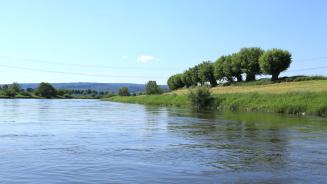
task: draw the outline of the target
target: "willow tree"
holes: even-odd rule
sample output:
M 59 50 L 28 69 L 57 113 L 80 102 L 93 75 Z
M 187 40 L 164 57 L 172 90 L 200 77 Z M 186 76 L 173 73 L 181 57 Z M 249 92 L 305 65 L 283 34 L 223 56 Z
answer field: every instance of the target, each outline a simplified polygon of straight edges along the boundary
M 199 71 L 199 77 L 202 85 L 203 84 L 206 82 L 209 82 L 212 87 L 216 86 L 217 84 L 217 82 L 214 75 L 214 68 L 213 64 L 209 61 L 205 61 L 198 65 Z
M 182 74 L 176 74 L 172 76 L 168 79 L 167 83 L 169 87 L 170 90 L 174 90 L 184 87 L 185 85 L 182 80 Z
M 285 50 L 279 49 L 273 49 L 267 51 L 261 56 L 259 60 L 260 66 L 261 69 L 264 74 L 268 74 L 272 75 L 272 76 L 271 80 L 274 81 L 278 80 L 279 74 L 283 71 L 287 70 L 289 67 L 292 61 L 292 57 L 291 53 Z
M 246 74 L 246 81 L 252 81 L 256 80 L 256 75 L 261 74 L 260 66 L 259 62 L 259 58 L 263 55 L 264 51 L 260 48 L 256 47 L 251 47 L 253 48 L 242 48 L 237 54 L 237 59 L 241 64 L 242 71 Z
M 214 64 L 214 75 L 216 80 L 223 80 L 225 76 L 223 71 L 223 67 L 225 59 L 226 56 L 220 56 L 222 57 L 218 58 Z

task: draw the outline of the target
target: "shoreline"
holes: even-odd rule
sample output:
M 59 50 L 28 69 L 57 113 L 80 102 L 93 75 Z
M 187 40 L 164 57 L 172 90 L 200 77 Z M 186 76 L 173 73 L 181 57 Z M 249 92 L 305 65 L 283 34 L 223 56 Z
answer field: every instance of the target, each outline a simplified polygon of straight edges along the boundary
M 0 99 L 90 99 L 99 100 L 102 98 L 82 98 L 84 97 L 80 98 L 73 97 L 71 98 L 62 98 L 58 97 L 54 98 L 56 97 L 52 98 L 36 97 L 19 96 L 17 97 L 8 97 L 0 96 Z
M 265 112 L 282 114 L 299 115 L 297 116 L 313 115 L 323 117 L 327 117 L 327 92 L 292 92 L 288 93 L 277 94 L 257 93 L 240 93 L 218 94 L 213 94 L 214 102 L 212 109 L 215 111 L 225 112 L 223 111 L 232 112 Z M 161 95 L 154 95 L 130 96 L 126 97 L 118 96 L 102 99 L 108 101 L 126 103 L 133 103 L 146 105 L 163 106 L 171 106 L 187 108 L 192 108 L 192 107 L 187 95 L 165 94 Z

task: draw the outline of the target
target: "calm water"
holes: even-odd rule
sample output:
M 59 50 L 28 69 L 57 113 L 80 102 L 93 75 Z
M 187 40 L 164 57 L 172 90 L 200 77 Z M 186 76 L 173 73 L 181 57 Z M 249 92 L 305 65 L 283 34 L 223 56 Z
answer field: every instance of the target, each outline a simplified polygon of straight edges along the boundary
M 0 104 L 0 183 L 7 183 L 327 183 L 327 119 L 310 117 L 306 118 L 288 117 L 269 114 L 227 114 L 193 113 L 187 110 L 167 108 L 157 108 L 138 105 L 113 103 L 94 100 L 11 100 L 1 99 Z

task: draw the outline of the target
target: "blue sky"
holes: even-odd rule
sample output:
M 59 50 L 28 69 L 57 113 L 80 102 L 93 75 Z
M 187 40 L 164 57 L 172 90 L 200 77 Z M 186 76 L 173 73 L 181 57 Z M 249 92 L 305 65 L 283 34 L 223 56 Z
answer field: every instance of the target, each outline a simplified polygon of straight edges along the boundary
M 160 84 L 164 84 L 170 75 L 181 72 L 189 67 L 199 63 L 204 60 L 215 60 L 221 55 L 236 52 L 243 47 L 282 48 L 291 51 L 293 55 L 293 62 L 290 69 L 282 75 L 306 74 L 311 75 L 327 75 L 327 10 L 327 1 L 321 0 L 303 1 L 291 0 L 155 0 L 37 0 L 22 1 L 18 0 L 0 1 L 0 83 L 23 82 L 76 82 L 80 81 L 89 82 L 123 82 L 144 83 L 149 80 L 157 80 Z

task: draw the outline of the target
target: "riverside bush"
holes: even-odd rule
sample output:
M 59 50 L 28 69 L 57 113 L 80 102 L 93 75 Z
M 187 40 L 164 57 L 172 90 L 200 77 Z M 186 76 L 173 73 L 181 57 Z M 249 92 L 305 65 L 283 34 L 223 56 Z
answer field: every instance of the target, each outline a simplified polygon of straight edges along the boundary
M 192 90 L 191 90 L 188 96 L 188 97 L 191 102 L 193 108 L 197 110 L 202 110 L 211 108 L 213 104 L 214 100 L 208 87 L 199 87 Z

